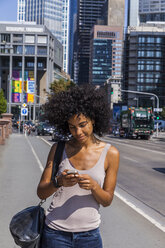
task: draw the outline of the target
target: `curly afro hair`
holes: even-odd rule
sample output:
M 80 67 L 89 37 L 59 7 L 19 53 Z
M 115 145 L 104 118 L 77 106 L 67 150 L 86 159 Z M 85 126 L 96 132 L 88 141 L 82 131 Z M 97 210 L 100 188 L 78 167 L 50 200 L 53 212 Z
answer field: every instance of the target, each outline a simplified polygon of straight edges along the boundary
M 95 122 L 94 129 L 94 133 L 101 136 L 108 131 L 109 127 L 109 123 L 110 113 L 106 95 L 104 90 L 99 88 L 99 89 L 91 85 L 84 85 L 82 86 L 76 86 L 71 88 L 67 91 L 63 91 L 57 94 L 52 95 L 48 102 L 44 106 L 45 113 L 45 117 L 48 119 L 51 124 L 56 126 L 59 131 L 65 135 L 70 134 L 69 130 L 68 123 L 69 118 L 76 114 L 82 114 Z

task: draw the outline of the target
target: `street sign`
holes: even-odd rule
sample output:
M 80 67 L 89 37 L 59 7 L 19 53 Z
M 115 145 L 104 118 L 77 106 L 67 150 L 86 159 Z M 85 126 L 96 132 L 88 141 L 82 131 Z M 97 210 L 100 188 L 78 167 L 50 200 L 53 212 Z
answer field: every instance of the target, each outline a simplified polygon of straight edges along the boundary
M 26 108 L 27 106 L 26 102 L 25 104 L 24 102 L 22 105 L 23 108 Z
M 162 112 L 162 108 L 154 108 L 154 112 Z
M 28 108 L 21 108 L 21 116 L 27 116 L 28 114 Z

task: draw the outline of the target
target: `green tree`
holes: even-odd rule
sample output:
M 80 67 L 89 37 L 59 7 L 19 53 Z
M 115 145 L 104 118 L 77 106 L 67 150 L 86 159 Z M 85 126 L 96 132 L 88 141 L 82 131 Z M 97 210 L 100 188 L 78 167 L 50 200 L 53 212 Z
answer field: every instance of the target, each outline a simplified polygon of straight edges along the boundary
M 73 81 L 69 80 L 65 81 L 64 79 L 61 79 L 57 80 L 53 80 L 55 81 L 51 83 L 50 88 L 50 93 L 57 93 L 59 92 L 68 90 L 70 88 L 75 86 L 75 83 Z
M 4 114 L 7 110 L 7 100 L 5 99 L 3 89 L 1 89 L 0 92 L 0 116 L 3 112 Z
M 160 114 L 161 118 L 165 120 L 165 108 L 164 106 L 162 112 L 160 112 Z

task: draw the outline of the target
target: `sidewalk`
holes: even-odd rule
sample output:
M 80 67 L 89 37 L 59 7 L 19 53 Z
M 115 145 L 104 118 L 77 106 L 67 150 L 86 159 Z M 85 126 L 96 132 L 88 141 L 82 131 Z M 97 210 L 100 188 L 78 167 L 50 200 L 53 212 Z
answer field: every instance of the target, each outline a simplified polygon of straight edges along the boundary
M 156 131 L 151 138 L 152 139 L 161 141 L 165 142 L 165 132 L 158 132 L 158 138 L 156 133 Z
M 6 141 L 5 145 L 0 146 L 0 247 L 5 248 L 14 248 L 19 247 L 15 245 L 12 237 L 9 230 L 9 224 L 13 215 L 28 206 L 39 204 L 39 200 L 36 194 L 36 190 L 39 180 L 41 173 L 34 157 L 26 139 L 24 135 L 18 134 L 13 133 Z

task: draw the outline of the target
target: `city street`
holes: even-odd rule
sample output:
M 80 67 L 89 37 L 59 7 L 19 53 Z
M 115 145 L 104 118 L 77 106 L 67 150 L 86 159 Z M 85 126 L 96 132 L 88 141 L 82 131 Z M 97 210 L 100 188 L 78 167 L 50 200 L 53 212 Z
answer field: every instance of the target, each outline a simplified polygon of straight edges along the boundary
M 102 221 L 101 226 L 101 230 L 104 246 L 104 248 L 164 248 L 165 240 L 165 211 L 164 207 L 165 203 L 165 162 L 165 141 L 163 137 L 159 139 L 153 138 L 149 141 L 143 140 L 134 140 L 122 139 L 112 136 L 107 136 L 103 138 L 105 140 L 118 148 L 120 152 L 120 166 L 117 185 L 114 200 L 111 206 L 107 208 L 101 208 Z M 13 133 L 6 142 L 5 146 L 0 146 L 0 196 L 1 200 L 0 209 L 0 247 L 7 248 L 12 248 L 17 247 L 14 243 L 9 231 L 8 226 L 12 216 L 20 210 L 26 207 L 37 204 L 39 200 L 36 194 L 36 188 L 43 169 L 45 165 L 48 153 L 52 144 L 50 136 L 26 136 L 22 134 Z M 44 206 L 46 208 L 51 200 L 49 198 Z

